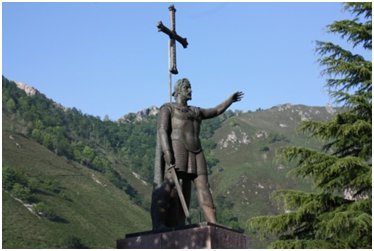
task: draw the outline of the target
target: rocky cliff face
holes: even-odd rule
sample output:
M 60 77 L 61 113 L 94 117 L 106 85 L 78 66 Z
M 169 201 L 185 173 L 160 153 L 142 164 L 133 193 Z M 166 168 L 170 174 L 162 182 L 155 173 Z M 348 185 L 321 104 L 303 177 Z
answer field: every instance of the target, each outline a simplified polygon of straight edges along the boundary
M 33 87 L 21 82 L 15 82 L 17 87 L 22 90 L 26 92 L 25 93 L 29 96 L 33 96 L 40 93 L 38 90 Z
M 152 107 L 147 108 L 135 113 L 130 113 L 125 115 L 119 119 L 118 120 L 119 123 L 123 123 L 140 122 L 147 118 L 151 116 L 157 116 L 159 112 L 159 108 L 155 106 L 150 106 Z

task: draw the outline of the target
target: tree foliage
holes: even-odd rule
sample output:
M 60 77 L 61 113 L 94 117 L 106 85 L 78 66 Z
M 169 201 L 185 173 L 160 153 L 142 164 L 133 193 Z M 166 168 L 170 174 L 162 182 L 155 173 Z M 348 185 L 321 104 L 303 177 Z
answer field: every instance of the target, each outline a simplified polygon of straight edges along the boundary
M 243 230 L 240 226 L 238 217 L 234 214 L 233 210 L 234 204 L 230 199 L 225 197 L 221 195 L 218 195 L 215 200 L 215 202 L 217 209 L 217 219 L 220 224 L 222 224 L 236 230 L 242 231 Z
M 286 213 L 282 215 L 257 217 L 249 220 L 249 227 L 266 235 L 275 236 L 278 240 L 271 244 L 271 248 L 371 248 L 372 211 L 371 207 L 372 201 L 371 163 L 372 149 L 372 84 L 371 75 L 372 63 L 362 56 L 331 42 L 317 42 L 317 51 L 320 56 L 319 62 L 324 68 L 322 73 L 328 76 L 327 83 L 331 96 L 344 108 L 342 112 L 327 122 L 308 121 L 301 124 L 301 130 L 325 142 L 323 149 L 317 151 L 300 147 L 287 147 L 280 153 L 286 160 L 296 162 L 296 167 L 292 169 L 292 173 L 298 176 L 311 179 L 315 185 L 315 192 L 310 192 L 281 190 L 274 193 L 274 197 L 282 203 Z M 337 21 L 328 26 L 330 32 L 338 35 L 354 48 L 361 46 L 363 50 L 371 50 L 372 42 L 371 3 L 345 3 L 345 9 L 351 12 L 354 16 L 353 20 L 347 20 Z

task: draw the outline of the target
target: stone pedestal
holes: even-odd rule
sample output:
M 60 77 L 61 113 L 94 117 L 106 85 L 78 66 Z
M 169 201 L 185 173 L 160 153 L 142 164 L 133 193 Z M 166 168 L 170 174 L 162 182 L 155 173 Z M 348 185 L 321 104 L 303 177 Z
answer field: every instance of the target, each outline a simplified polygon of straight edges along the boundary
M 209 223 L 200 223 L 164 231 L 152 231 L 129 234 L 126 235 L 125 239 L 117 240 L 117 248 L 122 249 L 180 249 L 185 248 L 208 249 L 223 249 L 227 248 L 234 249 L 245 249 L 249 248 L 249 237 L 239 232 L 220 225 Z

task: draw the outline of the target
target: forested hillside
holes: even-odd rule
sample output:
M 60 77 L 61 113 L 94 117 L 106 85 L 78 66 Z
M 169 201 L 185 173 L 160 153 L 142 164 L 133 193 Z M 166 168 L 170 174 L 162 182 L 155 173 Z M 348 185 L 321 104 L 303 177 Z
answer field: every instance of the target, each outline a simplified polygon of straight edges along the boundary
M 90 247 L 110 247 L 119 235 L 131 232 L 150 230 L 149 206 L 152 187 L 157 107 L 140 112 L 128 114 L 116 122 L 84 114 L 77 109 L 63 107 L 31 87 L 10 81 L 3 76 L 3 220 L 3 246 L 20 248 L 85 246 Z M 287 167 L 274 159 L 279 147 L 294 144 L 318 148 L 321 143 L 309 139 L 297 131 L 298 124 L 302 121 L 313 119 L 326 120 L 337 112 L 331 107 L 311 107 L 286 104 L 269 109 L 252 112 L 229 111 L 214 119 L 203 121 L 201 137 L 210 173 L 210 182 L 217 209 L 218 223 L 247 231 L 246 220 L 254 216 L 278 212 L 281 208 L 273 203 L 270 198 L 273 191 L 280 188 L 297 188 L 307 190 L 312 189 L 309 183 L 293 178 L 287 178 Z M 195 198 L 193 198 L 191 208 L 194 223 L 201 220 L 201 215 Z M 25 229 L 29 224 L 35 226 L 32 231 L 36 235 L 29 238 L 24 237 Z M 265 247 L 265 243 L 253 238 L 252 247 Z M 96 234 L 86 235 L 84 230 L 89 224 Z M 13 211 L 18 213 L 9 216 Z
M 116 238 L 120 238 L 126 233 L 134 231 L 142 231 L 150 228 L 150 218 L 148 212 L 151 187 L 128 167 L 134 160 L 126 157 L 130 155 L 139 156 L 134 153 L 137 149 L 130 147 L 120 149 L 121 141 L 138 136 L 138 142 L 148 138 L 137 135 L 137 133 L 147 134 L 131 123 L 124 127 L 109 121 L 102 121 L 98 118 L 83 114 L 76 109 L 66 109 L 32 88 L 9 81 L 3 77 L 3 220 L 3 247 L 31 248 L 40 247 L 69 247 L 73 246 L 102 247 L 114 247 Z M 141 168 L 148 159 L 144 159 L 135 170 L 141 172 Z M 35 236 L 28 235 L 25 229 L 28 225 Z M 127 155 L 118 153 L 128 150 Z M 152 152 L 149 146 L 145 151 Z M 27 213 L 27 209 L 35 215 Z M 152 141 L 153 135 L 148 137 Z

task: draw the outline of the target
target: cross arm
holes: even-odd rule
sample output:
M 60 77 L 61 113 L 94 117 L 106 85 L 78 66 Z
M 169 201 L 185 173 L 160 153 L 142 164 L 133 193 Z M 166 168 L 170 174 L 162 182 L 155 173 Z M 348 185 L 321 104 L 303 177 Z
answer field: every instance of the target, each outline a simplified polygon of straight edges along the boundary
M 169 36 L 171 38 L 169 39 L 174 39 L 180 43 L 185 48 L 187 48 L 188 44 L 187 39 L 185 38 L 180 37 L 177 33 L 172 31 L 165 26 L 163 24 L 160 20 L 157 26 L 159 32 L 163 32 Z

